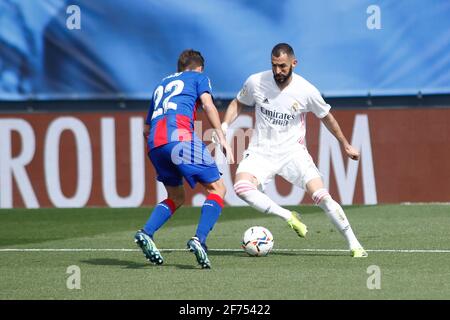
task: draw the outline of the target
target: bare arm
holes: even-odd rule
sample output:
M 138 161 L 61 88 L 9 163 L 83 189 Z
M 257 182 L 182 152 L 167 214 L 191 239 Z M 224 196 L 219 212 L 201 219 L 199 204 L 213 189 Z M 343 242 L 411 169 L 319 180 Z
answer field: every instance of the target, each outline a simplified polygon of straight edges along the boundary
M 337 121 L 331 113 L 330 111 L 325 117 L 321 119 L 321 120 L 326 127 L 336 138 L 340 143 L 348 157 L 354 160 L 359 160 L 360 155 L 359 151 L 354 148 L 348 141 L 344 135 Z
M 213 102 L 212 98 L 210 94 L 205 92 L 200 97 L 203 106 L 203 110 L 205 111 L 208 120 L 213 128 L 214 128 L 219 139 L 219 142 L 223 149 L 224 153 L 227 157 L 229 163 L 233 163 L 234 159 L 233 154 L 231 148 L 227 142 L 223 131 L 221 125 L 219 114 Z
M 240 102 L 235 98 L 231 102 L 228 106 L 224 117 L 224 124 L 225 122 L 227 127 L 229 125 L 238 117 L 245 105 Z
M 208 93 L 203 93 L 200 97 L 200 99 L 203 105 L 203 110 L 206 112 L 207 118 L 213 128 L 215 129 L 219 139 L 221 143 L 222 142 L 226 139 L 223 132 L 221 128 L 221 124 L 219 114 L 213 102 L 211 95 Z

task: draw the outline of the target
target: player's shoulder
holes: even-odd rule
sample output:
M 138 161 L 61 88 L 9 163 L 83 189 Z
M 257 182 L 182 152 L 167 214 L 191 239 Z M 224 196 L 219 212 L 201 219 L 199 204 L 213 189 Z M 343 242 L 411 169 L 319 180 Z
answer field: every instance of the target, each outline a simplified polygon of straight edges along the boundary
M 267 71 L 262 71 L 254 74 L 250 77 L 254 77 L 252 78 L 262 80 L 264 81 L 270 79 L 273 75 L 271 70 L 265 70 Z
M 310 82 L 300 75 L 296 73 L 293 73 L 293 78 L 294 90 L 298 92 L 303 92 L 304 94 L 311 95 L 315 95 L 319 93 L 319 90 Z
M 315 89 L 315 86 L 310 82 L 300 75 L 296 73 L 293 73 L 293 81 L 296 86 L 300 86 L 306 89 Z
M 266 81 L 270 81 L 272 74 L 271 70 L 265 70 L 267 71 L 263 71 L 256 73 L 252 74 L 248 77 L 246 82 L 248 83 L 252 83 L 253 84 L 262 82 Z
M 169 75 L 163 78 L 162 81 L 163 82 L 171 81 L 179 79 L 180 80 L 187 81 L 192 80 L 197 81 L 201 81 L 205 79 L 210 79 L 203 73 L 192 71 L 185 71 L 183 72 L 177 72 Z
M 184 72 L 175 72 L 177 73 L 173 73 L 168 75 L 163 78 L 162 78 L 161 82 L 165 82 L 174 80 L 175 79 L 180 77 L 183 73 Z
M 201 81 L 205 80 L 209 80 L 209 77 L 203 72 L 190 71 L 186 71 L 183 73 L 187 75 L 185 76 L 188 77 L 195 79 L 200 82 Z
M 194 80 L 197 84 L 203 87 L 207 86 L 209 89 L 210 94 L 212 90 L 211 80 L 210 79 L 205 73 L 201 72 L 189 71 L 189 72 Z

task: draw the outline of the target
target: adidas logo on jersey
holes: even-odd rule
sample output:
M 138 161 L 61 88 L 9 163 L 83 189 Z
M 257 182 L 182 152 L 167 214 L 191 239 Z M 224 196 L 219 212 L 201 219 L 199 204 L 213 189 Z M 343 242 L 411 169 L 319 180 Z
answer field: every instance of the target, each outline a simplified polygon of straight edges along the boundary
M 268 104 L 269 104 L 269 102 L 268 98 L 264 98 L 263 103 Z

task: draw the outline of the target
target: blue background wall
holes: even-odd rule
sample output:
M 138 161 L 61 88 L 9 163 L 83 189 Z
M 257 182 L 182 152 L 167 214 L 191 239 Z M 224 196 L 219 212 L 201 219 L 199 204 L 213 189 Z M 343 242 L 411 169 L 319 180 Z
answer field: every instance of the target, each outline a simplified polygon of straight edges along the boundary
M 270 68 L 270 50 L 277 42 L 288 42 L 293 46 L 299 60 L 296 71 L 312 82 L 327 96 L 381 95 L 426 93 L 450 93 L 450 1 L 446 0 L 343 0 L 286 0 L 282 1 L 262 0 L 99 0 L 95 1 L 83 0 L 0 0 L 0 99 L 94 98 L 107 97 L 148 98 L 153 87 L 164 75 L 175 71 L 178 54 L 185 48 L 193 48 L 201 51 L 206 59 L 206 72 L 211 78 L 216 97 L 229 98 L 234 96 L 249 74 Z M 66 8 L 73 3 L 81 8 L 81 30 L 68 30 Z M 381 15 L 381 29 L 368 29 L 367 22 L 372 16 L 366 9 L 371 5 L 378 5 Z

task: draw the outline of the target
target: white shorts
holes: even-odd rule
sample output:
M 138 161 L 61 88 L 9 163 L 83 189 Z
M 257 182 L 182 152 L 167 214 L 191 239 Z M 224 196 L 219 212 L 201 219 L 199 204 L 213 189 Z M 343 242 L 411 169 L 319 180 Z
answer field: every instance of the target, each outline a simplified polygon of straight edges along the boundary
M 264 189 L 264 187 L 275 175 L 279 175 L 294 185 L 305 189 L 307 183 L 311 180 L 317 178 L 322 178 L 322 176 L 314 163 L 312 158 L 304 146 L 299 146 L 299 148 L 292 150 L 292 152 L 281 157 L 270 156 L 261 153 L 256 150 L 246 150 L 243 154 L 243 158 L 238 167 L 236 173 L 249 173 L 256 177 L 261 188 Z

